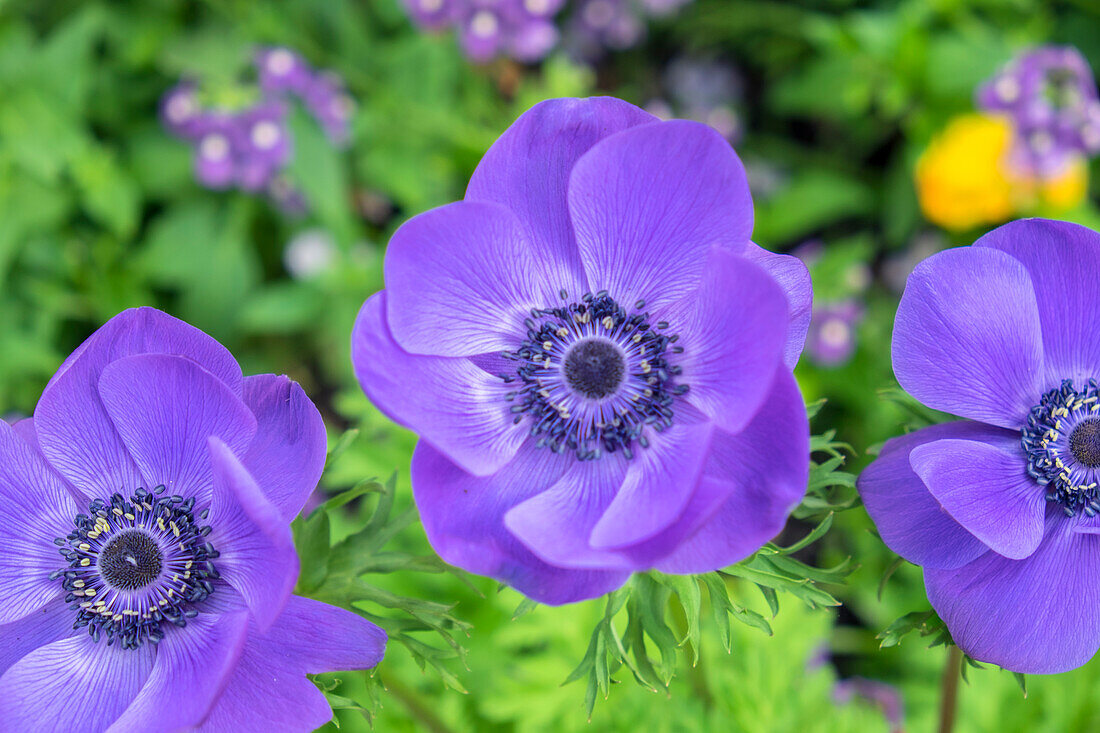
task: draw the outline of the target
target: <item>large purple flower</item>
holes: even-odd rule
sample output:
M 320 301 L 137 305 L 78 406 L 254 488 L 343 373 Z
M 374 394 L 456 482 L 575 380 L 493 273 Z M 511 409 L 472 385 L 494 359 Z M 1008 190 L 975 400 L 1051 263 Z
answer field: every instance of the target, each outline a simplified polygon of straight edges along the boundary
M 858 481 L 862 497 L 885 542 L 906 559 L 923 566 L 928 597 L 961 648 L 975 658 L 1025 673 L 1054 673 L 1084 664 L 1100 647 L 1100 429 L 1100 339 L 1100 302 L 1095 285 L 1100 274 L 1100 235 L 1082 226 L 1033 218 L 1010 223 L 984 236 L 974 246 L 947 250 L 927 258 L 910 276 L 897 313 L 893 338 L 893 368 L 902 387 L 927 406 L 965 418 L 892 439 Z
M 288 526 L 316 484 L 325 461 L 325 432 L 317 410 L 296 384 L 275 374 L 244 377 L 232 355 L 207 335 L 154 309 L 126 311 L 104 325 L 66 360 L 43 393 L 32 418 L 0 427 L 0 589 L 5 602 L 0 608 L 0 731 L 312 730 L 332 717 L 331 708 L 306 673 L 373 666 L 381 659 L 386 635 L 356 614 L 290 594 L 299 570 Z
M 596 596 L 620 586 L 633 570 L 654 568 L 673 573 L 704 572 L 739 561 L 777 533 L 806 488 L 809 431 L 802 399 L 791 372 L 805 338 L 811 296 L 808 273 L 797 259 L 765 252 L 751 242 L 752 206 L 742 165 L 725 140 L 705 125 L 684 121 L 663 122 L 618 99 L 550 100 L 526 112 L 490 149 L 473 175 L 464 200 L 416 216 L 393 235 L 385 261 L 386 290 L 366 301 L 353 332 L 353 359 L 362 388 L 381 410 L 422 437 L 411 463 L 414 493 L 430 540 L 445 561 L 507 582 L 537 600 L 557 604 Z

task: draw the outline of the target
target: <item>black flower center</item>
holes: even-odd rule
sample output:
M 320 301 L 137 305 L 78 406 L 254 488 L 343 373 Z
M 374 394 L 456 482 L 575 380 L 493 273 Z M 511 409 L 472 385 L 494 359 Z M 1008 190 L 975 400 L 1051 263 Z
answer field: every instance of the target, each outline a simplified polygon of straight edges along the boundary
M 146 586 L 158 578 L 163 566 L 163 556 L 155 541 L 147 534 L 138 530 L 129 530 L 121 533 L 112 538 L 100 553 L 98 564 L 100 572 L 104 580 L 113 587 L 128 590 L 132 590 Z
M 1082 422 L 1075 427 L 1069 438 L 1070 449 L 1071 453 L 1078 463 L 1090 468 L 1100 467 L 1100 419 L 1089 419 Z
M 622 383 L 625 372 L 625 363 L 622 353 L 613 344 L 601 339 L 590 339 L 579 342 L 566 355 L 563 370 L 567 381 L 572 388 L 590 399 L 603 399 L 615 393 Z

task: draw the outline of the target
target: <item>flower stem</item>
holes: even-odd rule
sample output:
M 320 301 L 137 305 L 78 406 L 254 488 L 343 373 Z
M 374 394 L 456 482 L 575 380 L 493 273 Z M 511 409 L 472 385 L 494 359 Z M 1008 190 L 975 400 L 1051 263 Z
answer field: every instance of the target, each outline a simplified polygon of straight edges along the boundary
M 939 733 L 951 733 L 954 728 L 956 716 L 959 680 L 961 675 L 962 653 L 958 646 L 950 645 L 943 673 L 941 688 Z

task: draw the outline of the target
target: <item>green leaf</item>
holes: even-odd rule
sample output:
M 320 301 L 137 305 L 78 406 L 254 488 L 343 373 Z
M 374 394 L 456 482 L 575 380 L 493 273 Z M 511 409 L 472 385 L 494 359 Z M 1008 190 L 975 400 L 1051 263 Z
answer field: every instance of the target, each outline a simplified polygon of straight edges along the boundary
M 330 542 L 330 524 L 327 510 L 320 508 L 306 518 L 296 520 L 292 525 L 295 545 L 301 560 L 301 568 L 297 586 L 300 593 L 307 595 L 316 590 L 323 582 L 327 574 Z

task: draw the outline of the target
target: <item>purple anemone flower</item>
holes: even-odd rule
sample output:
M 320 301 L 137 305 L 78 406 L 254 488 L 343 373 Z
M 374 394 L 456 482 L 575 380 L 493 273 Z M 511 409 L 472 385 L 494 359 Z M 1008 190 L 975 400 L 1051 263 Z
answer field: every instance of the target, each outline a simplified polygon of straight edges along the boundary
M 354 613 L 291 595 L 299 570 L 289 527 L 319 479 L 327 453 L 324 426 L 316 409 L 296 383 L 275 374 L 244 377 L 234 357 L 211 337 L 158 311 L 144 308 L 124 312 L 107 323 L 70 355 L 47 386 L 32 416 L 12 426 L 0 422 L 0 589 L 6 602 L 0 608 L 0 729 L 7 731 L 149 731 L 312 730 L 332 718 L 331 708 L 306 673 L 374 667 L 382 657 L 386 634 Z
M 838 302 L 818 305 L 814 307 L 806 343 L 806 352 L 815 364 L 825 367 L 838 367 L 848 362 L 854 353 L 857 345 L 856 330 L 864 315 L 864 307 L 856 300 L 846 300 Z
M 1062 222 L 1032 219 L 1013 222 L 994 230 L 969 247 L 949 249 L 929 257 L 911 273 L 899 306 L 893 334 L 893 367 L 901 387 L 927 406 L 965 418 L 892 439 L 859 479 L 860 494 L 884 541 L 907 560 L 923 566 L 927 595 L 961 649 L 977 659 L 1023 673 L 1053 673 L 1083 665 L 1100 647 L 1100 571 L 1100 343 L 1095 336 L 1100 310 L 1095 283 L 1100 273 L 1100 235 L 1090 229 Z
M 506 582 L 540 602 L 556 604 L 594 597 L 620 586 L 635 569 L 696 574 L 741 561 L 778 533 L 805 490 L 808 466 L 808 428 L 803 401 L 791 373 L 805 339 L 811 296 L 808 272 L 796 258 L 769 253 L 751 242 L 753 211 L 744 169 L 728 143 L 707 126 L 687 121 L 662 121 L 616 98 L 547 100 L 522 115 L 486 153 L 471 180 L 464 200 L 416 216 L 394 233 L 384 263 L 386 289 L 365 302 L 352 335 L 353 360 L 362 388 L 382 412 L 421 435 L 412 462 L 413 490 L 429 540 L 447 562 Z

